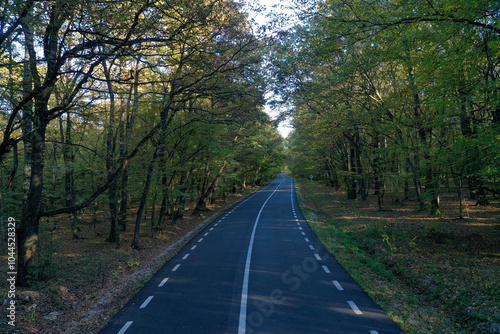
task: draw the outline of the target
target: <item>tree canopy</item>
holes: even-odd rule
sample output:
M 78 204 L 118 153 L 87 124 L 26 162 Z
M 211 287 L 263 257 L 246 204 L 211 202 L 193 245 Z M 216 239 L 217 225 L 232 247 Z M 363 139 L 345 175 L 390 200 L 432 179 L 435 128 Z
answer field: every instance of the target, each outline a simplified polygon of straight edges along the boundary
M 18 285 L 27 285 L 36 256 L 40 218 L 66 215 L 70 217 L 74 238 L 78 238 L 79 212 L 107 208 L 110 226 L 107 240 L 120 245 L 120 231 L 135 225 L 134 247 L 140 247 L 140 229 L 146 208 L 158 208 L 154 223 L 160 228 L 166 223 L 172 224 L 183 215 L 187 199 L 198 202 L 195 212 L 205 210 L 206 201 L 245 183 L 260 184 L 278 172 L 282 161 L 281 140 L 268 116 L 263 112 L 265 85 L 261 64 L 266 41 L 255 36 L 240 4 L 232 0 L 174 1 L 152 0 L 126 1 L 14 1 L 3 3 L 0 21 L 0 73 L 1 133 L 0 146 L 2 211 L 18 218 L 17 237 L 19 246 L 18 267 Z M 126 221 L 132 203 L 138 207 L 135 222 Z
M 278 95 L 291 106 L 295 130 L 289 139 L 292 172 L 304 176 L 312 174 L 334 186 L 346 188 L 349 198 L 365 198 L 369 184 L 374 186 L 382 210 L 384 190 L 401 193 L 400 201 L 414 196 L 423 208 L 429 203 L 432 213 L 439 213 L 439 194 L 447 188 L 468 188 L 471 196 L 482 202 L 485 189 L 498 193 L 499 157 L 498 139 L 500 134 L 498 70 L 500 62 L 498 20 L 500 5 L 494 1 L 364 1 L 327 0 L 314 2 L 300 14 L 301 20 L 293 29 L 278 36 L 273 52 L 274 88 Z

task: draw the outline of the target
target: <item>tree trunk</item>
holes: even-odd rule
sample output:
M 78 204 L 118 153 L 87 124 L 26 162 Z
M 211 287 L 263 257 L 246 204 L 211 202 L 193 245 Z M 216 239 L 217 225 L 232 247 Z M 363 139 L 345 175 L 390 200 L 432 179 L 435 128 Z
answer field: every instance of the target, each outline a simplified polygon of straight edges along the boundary
M 115 160 L 116 139 L 115 138 L 115 102 L 113 86 L 112 85 L 110 71 L 113 66 L 113 63 L 108 67 L 106 62 L 103 62 L 103 70 L 105 75 L 108 91 L 110 104 L 109 105 L 109 114 L 107 128 L 107 134 L 106 145 L 107 149 L 106 158 L 106 165 L 108 181 L 112 178 L 116 171 Z M 117 186 L 116 181 L 113 181 L 108 188 L 108 201 L 110 216 L 110 232 L 107 241 L 110 242 L 115 242 L 117 249 L 120 245 L 119 224 Z
M 18 233 L 17 237 L 19 254 L 18 255 L 18 272 L 16 285 L 20 286 L 26 286 L 28 282 L 28 271 L 32 264 L 37 250 L 39 223 L 39 214 L 41 205 L 43 185 L 45 142 L 45 138 L 47 123 L 39 120 L 41 118 L 35 115 L 34 133 L 32 137 L 31 168 L 31 174 L 28 192 L 23 210 L 22 220 L 17 231 Z
M 127 105 L 128 106 L 132 105 L 131 111 L 128 107 L 125 114 L 125 120 L 122 122 L 123 136 L 121 144 L 121 159 L 125 160 L 128 154 L 128 149 L 131 139 L 136 116 L 139 104 L 139 91 L 138 91 L 140 71 L 137 69 L 134 73 L 134 83 L 129 95 L 129 101 Z M 128 164 L 122 168 L 121 190 L 120 213 L 119 217 L 120 219 L 120 231 L 126 231 L 127 227 L 128 192 Z
M 351 146 L 349 150 L 348 159 L 348 163 L 349 173 L 350 175 L 348 179 L 347 190 L 347 197 L 349 200 L 353 200 L 357 199 L 356 182 L 356 167 L 355 148 L 352 144 L 352 142 L 351 141 Z
M 74 174 L 74 155 L 72 145 L 71 129 L 72 125 L 70 113 L 66 113 L 66 131 L 64 131 L 62 116 L 59 120 L 61 141 L 63 146 L 62 150 L 65 167 L 65 203 L 66 207 L 72 207 L 75 203 Z M 79 231 L 77 214 L 74 212 L 70 214 L 72 237 L 74 239 L 79 239 L 78 233 Z
M 197 214 L 202 211 L 206 211 L 207 210 L 206 205 L 208 199 L 214 190 L 220 177 L 221 176 L 224 169 L 227 164 L 227 161 L 224 161 L 217 174 L 208 187 L 201 195 L 193 212 L 193 214 Z
M 154 166 L 159 154 L 160 146 L 158 146 L 154 154 L 147 171 L 146 183 L 143 189 L 141 199 L 136 218 L 134 233 L 133 239 L 131 245 L 132 248 L 138 249 L 140 246 L 140 228 L 143 217 L 143 214 L 146 206 L 147 200 L 148 195 L 154 170 Z

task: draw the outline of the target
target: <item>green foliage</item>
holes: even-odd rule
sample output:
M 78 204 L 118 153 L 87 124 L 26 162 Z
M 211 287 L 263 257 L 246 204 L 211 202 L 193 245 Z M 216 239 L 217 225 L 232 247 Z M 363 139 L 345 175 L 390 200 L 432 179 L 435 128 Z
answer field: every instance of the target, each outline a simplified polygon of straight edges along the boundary
M 440 214 L 439 200 L 442 184 L 473 188 L 482 185 L 498 190 L 497 180 L 499 176 L 498 140 L 500 119 L 498 93 L 498 66 L 500 62 L 498 28 L 495 23 L 499 10 L 490 2 L 481 0 L 469 1 L 436 0 L 416 3 L 401 1 L 378 2 L 368 1 L 332 1 L 318 3 L 316 8 L 303 15 L 299 24 L 279 36 L 272 52 L 273 88 L 287 103 L 295 130 L 288 139 L 290 168 L 296 176 L 314 175 L 315 180 L 322 180 L 334 187 L 342 186 L 362 194 L 366 183 L 372 181 L 378 194 L 387 190 L 397 194 L 404 189 L 406 199 L 410 183 L 414 185 L 414 196 L 423 208 L 426 200 L 433 213 Z

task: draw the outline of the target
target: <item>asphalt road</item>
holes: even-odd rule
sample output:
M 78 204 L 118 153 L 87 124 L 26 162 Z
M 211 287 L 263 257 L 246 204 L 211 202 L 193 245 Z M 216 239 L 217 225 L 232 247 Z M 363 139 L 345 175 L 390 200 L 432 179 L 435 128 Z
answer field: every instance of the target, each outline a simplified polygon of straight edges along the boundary
M 283 175 L 267 187 L 237 204 L 212 222 L 194 238 L 167 263 L 151 279 L 110 321 L 102 330 L 100 334 L 193 333 L 275 333 L 279 334 L 312 333 L 359 333 L 368 334 L 403 333 L 399 328 L 354 281 L 321 244 L 308 225 L 301 213 L 295 196 L 292 178 Z

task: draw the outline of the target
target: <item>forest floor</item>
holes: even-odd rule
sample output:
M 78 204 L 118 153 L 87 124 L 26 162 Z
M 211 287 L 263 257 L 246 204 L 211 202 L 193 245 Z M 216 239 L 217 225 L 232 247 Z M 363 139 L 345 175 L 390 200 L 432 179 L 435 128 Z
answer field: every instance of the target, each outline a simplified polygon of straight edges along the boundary
M 134 227 L 130 224 L 127 231 L 120 233 L 121 244 L 118 249 L 114 243 L 105 242 L 110 226 L 106 213 L 100 212 L 95 223 L 84 217 L 80 218 L 80 239 L 73 240 L 69 225 L 64 219 L 60 218 L 41 222 L 39 241 L 39 253 L 31 287 L 16 289 L 16 312 L 15 327 L 8 325 L 6 314 L 8 304 L 5 271 L 0 273 L 2 287 L 0 295 L 3 305 L 0 310 L 0 333 L 22 334 L 27 333 L 50 334 L 86 334 L 97 333 L 107 322 L 148 280 L 152 275 L 186 243 L 214 218 L 243 197 L 240 193 L 226 197 L 226 201 L 218 201 L 208 206 L 209 210 L 198 216 L 191 215 L 189 208 L 184 218 L 178 220 L 175 226 L 167 226 L 161 230 L 152 229 L 148 219 L 141 228 L 141 246 L 138 250 L 130 247 Z M 129 222 L 135 219 L 134 210 L 129 213 Z M 7 257 L 1 258 L 7 265 Z M 253 189 L 247 189 L 247 193 L 251 193 Z
M 500 333 L 500 198 L 490 198 L 490 206 L 474 206 L 474 201 L 465 201 L 465 218 L 459 219 L 459 202 L 456 193 L 442 196 L 441 205 L 442 213 L 439 217 L 429 216 L 429 210 L 419 211 L 416 203 L 409 201 L 395 205 L 387 205 L 387 210 L 379 211 L 376 196 L 370 195 L 367 201 L 347 200 L 345 193 L 312 182 L 296 180 L 302 210 L 316 234 L 341 264 L 397 323 L 407 333 Z M 386 194 L 386 204 L 395 200 Z

